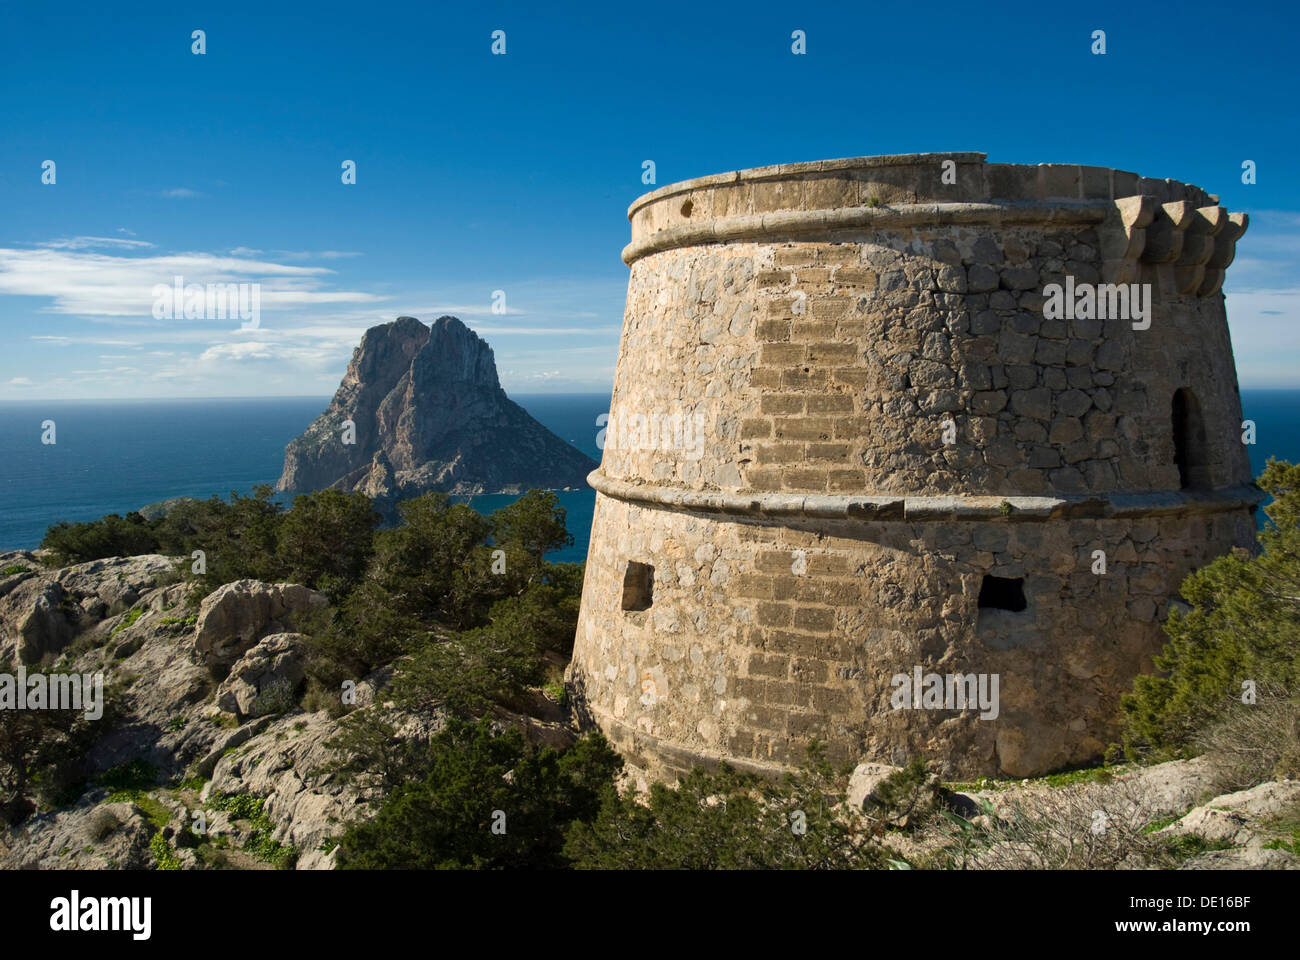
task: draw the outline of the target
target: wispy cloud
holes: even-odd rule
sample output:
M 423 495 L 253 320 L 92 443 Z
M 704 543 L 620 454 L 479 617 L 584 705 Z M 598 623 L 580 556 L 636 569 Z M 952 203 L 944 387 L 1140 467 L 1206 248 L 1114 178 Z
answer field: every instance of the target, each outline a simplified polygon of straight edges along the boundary
M 78 250 L 97 248 L 104 248 L 139 249 L 152 247 L 153 243 L 119 238 L 110 238 L 87 236 L 64 238 L 39 243 L 35 246 L 51 249 Z
M 188 188 L 179 187 L 163 190 L 159 195 L 165 198 L 180 199 L 185 199 L 202 198 L 208 195 Z
M 263 259 L 198 252 L 134 256 L 92 252 L 93 246 L 126 246 L 134 250 L 152 245 L 144 241 L 84 237 L 48 242 L 33 249 L 0 248 L 0 293 L 49 298 L 53 312 L 91 317 L 151 317 L 155 285 L 172 285 L 174 277 L 181 276 L 187 284 L 258 282 L 261 287 L 261 305 L 264 310 L 308 309 L 324 304 L 381 302 L 387 298 L 363 291 L 330 289 L 331 269 L 285 264 Z

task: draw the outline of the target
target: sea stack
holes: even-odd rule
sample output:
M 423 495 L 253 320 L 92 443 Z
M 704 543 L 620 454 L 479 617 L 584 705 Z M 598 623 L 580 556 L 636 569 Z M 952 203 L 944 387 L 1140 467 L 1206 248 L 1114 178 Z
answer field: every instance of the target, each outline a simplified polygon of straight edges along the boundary
M 516 493 L 532 488 L 552 489 L 581 486 L 596 463 L 571 444 L 554 435 L 509 398 L 500 386 L 491 347 L 455 317 L 442 316 L 429 326 L 409 316 L 367 330 L 329 407 L 306 431 L 287 446 L 283 472 L 276 487 L 283 491 L 309 491 L 327 488 L 363 492 L 385 505 L 432 491 L 455 494 Z

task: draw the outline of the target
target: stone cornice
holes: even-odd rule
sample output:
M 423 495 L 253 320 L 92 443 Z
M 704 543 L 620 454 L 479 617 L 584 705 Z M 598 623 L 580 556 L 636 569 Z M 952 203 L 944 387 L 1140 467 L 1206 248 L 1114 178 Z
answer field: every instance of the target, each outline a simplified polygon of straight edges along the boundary
M 889 230 L 908 227 L 992 223 L 1101 224 L 1115 208 L 1110 201 L 981 203 L 976 202 L 922 203 L 891 206 L 779 211 L 714 218 L 667 228 L 633 241 L 624 248 L 621 259 L 629 266 L 637 260 L 652 253 L 700 244 L 753 240 L 789 240 L 809 236 L 824 239 L 842 231 Z
M 591 487 L 612 499 L 678 509 L 756 517 L 769 516 L 873 521 L 1040 520 L 1134 517 L 1227 511 L 1257 505 L 1266 495 L 1253 485 L 1205 491 L 1179 491 L 1152 493 L 1091 494 L 1067 497 L 843 495 L 784 493 L 746 493 L 694 490 L 663 484 L 636 483 L 610 478 L 597 469 L 586 478 Z

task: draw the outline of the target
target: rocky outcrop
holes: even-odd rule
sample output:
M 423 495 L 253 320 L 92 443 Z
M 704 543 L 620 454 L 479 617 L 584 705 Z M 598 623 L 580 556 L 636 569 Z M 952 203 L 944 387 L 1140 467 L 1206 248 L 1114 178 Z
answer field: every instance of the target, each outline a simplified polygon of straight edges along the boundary
M 1221 796 L 1191 810 L 1177 822 L 1166 828 L 1164 832 L 1176 835 L 1194 835 L 1207 841 L 1242 846 L 1259 845 L 1262 825 L 1288 811 L 1300 810 L 1300 781 L 1287 781 L 1263 783 L 1253 788 Z
M 16 571 L 0 577 L 0 661 L 13 660 L 28 665 L 40 662 L 44 657 L 60 653 L 75 636 L 111 616 L 122 613 L 163 580 L 175 577 L 172 559 L 158 555 L 100 559 L 55 570 L 45 568 L 36 554 L 19 551 L 0 554 L 0 570 Z
M 0 869 L 80 869 L 146 869 L 154 866 L 148 843 L 154 830 L 141 809 L 133 802 L 102 803 L 108 791 L 101 790 L 85 795 L 75 807 L 34 817 L 8 837 L 0 854 Z
M 203 600 L 198 615 L 195 651 L 204 662 L 210 664 L 232 664 L 262 637 L 282 629 L 286 617 L 328 604 L 324 596 L 298 584 L 269 584 L 254 580 L 239 580 L 220 587 Z
M 432 490 L 457 494 L 509 492 L 582 486 L 596 464 L 578 449 L 553 434 L 507 397 L 499 384 L 492 349 L 458 319 L 445 315 L 428 327 L 411 316 L 367 330 L 329 407 L 303 434 L 288 445 L 279 490 L 304 491 L 329 488 L 367 493 L 385 512 L 394 502 Z M 350 421 L 354 436 L 345 428 Z
M 216 704 L 222 711 L 240 716 L 253 716 L 271 712 L 286 700 L 292 705 L 294 695 L 305 679 L 304 664 L 306 655 L 305 638 L 302 634 L 286 633 L 267 636 L 250 649 L 233 665 L 229 674 L 217 690 Z

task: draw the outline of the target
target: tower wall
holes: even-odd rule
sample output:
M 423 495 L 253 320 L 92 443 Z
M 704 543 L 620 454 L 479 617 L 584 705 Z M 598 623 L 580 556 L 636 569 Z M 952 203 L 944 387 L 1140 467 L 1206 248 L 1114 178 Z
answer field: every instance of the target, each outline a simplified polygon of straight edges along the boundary
M 1159 648 L 1170 602 L 1187 572 L 1253 537 L 1254 491 L 1240 434 L 1240 406 L 1220 285 L 1246 221 L 1194 186 L 1095 167 L 988 165 L 981 154 L 938 154 L 797 164 L 734 173 L 663 187 L 632 204 L 627 307 L 602 467 L 589 478 L 598 494 L 570 684 L 578 704 L 647 775 L 668 778 L 698 762 L 722 759 L 772 772 L 797 763 L 811 737 L 827 743 L 832 758 L 898 761 L 920 751 L 951 775 L 1034 774 L 1095 758 L 1116 731 L 1118 699 Z M 899 708 L 894 677 L 919 673 L 997 676 L 998 710 Z M 1131 317 L 1053 316 L 1045 291 L 1066 285 L 1149 284 L 1150 327 Z M 1096 551 L 1105 551 L 1105 574 L 1095 573 Z

